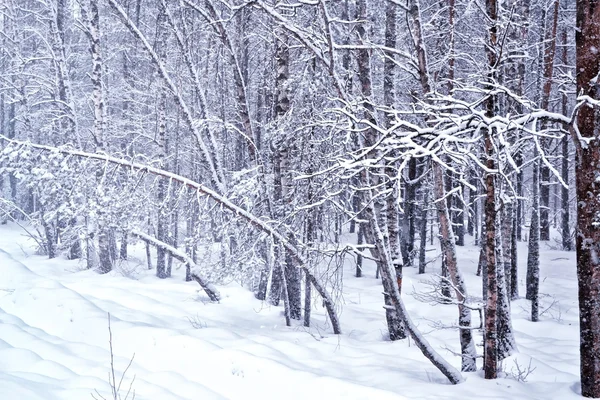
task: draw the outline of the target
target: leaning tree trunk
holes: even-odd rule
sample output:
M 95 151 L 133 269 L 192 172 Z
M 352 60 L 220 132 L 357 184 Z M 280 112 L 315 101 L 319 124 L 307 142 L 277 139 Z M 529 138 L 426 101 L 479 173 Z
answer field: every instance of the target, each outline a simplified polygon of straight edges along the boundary
M 384 290 L 384 302 L 386 306 L 386 318 L 390 340 L 394 340 L 404 336 L 403 322 L 392 304 L 391 292 L 393 287 L 382 275 L 382 282 Z M 366 48 L 359 50 L 357 58 L 358 68 L 358 75 L 362 97 L 369 101 L 372 95 L 371 62 L 370 51 Z M 372 213 L 365 218 L 370 222 L 365 230 L 365 236 L 372 244 L 379 238 L 373 228 L 378 224 L 382 227 L 386 227 L 387 222 L 383 215 L 385 211 L 381 199 L 376 199 L 377 204 Z M 356 7 L 356 20 L 365 21 L 356 25 L 356 32 L 361 42 L 367 40 L 367 30 L 365 26 L 367 19 L 367 0 L 358 0 Z M 362 146 L 366 148 L 374 145 L 378 141 L 377 132 L 371 128 L 364 133 Z M 364 170 L 361 174 L 361 182 L 366 188 L 379 184 L 379 178 Z M 366 102 L 364 108 L 365 118 L 369 120 L 373 125 L 377 125 L 374 108 L 370 102 Z M 381 248 L 372 249 L 374 257 L 379 260 L 377 270 L 379 274 L 382 267 L 381 256 Z M 367 192 L 363 192 L 363 202 L 369 205 L 376 198 L 365 198 Z M 372 159 L 378 158 L 373 150 L 367 156 Z
M 581 390 L 584 397 L 600 397 L 600 311 L 600 236 L 600 229 L 597 223 L 600 213 L 600 182 L 598 178 L 598 165 L 600 165 L 600 142 L 597 137 L 600 126 L 600 89 L 597 83 L 597 75 L 600 70 L 600 18 L 600 2 L 593 0 L 577 0 L 576 49 L 577 93 L 589 101 L 578 110 L 576 123 L 572 131 L 576 152 L 577 231 L 576 240 L 578 285 L 579 289 Z
M 389 247 L 395 271 L 399 291 L 401 294 L 402 286 L 403 260 L 401 246 L 401 238 L 399 214 L 400 214 L 399 206 L 398 183 L 396 182 L 397 166 L 389 161 L 384 169 L 386 184 L 386 188 L 389 193 L 385 200 L 386 206 L 386 210 L 385 214 Z M 388 54 L 384 62 L 384 80 L 383 84 L 384 100 L 386 106 L 393 108 L 395 101 L 394 89 L 395 65 L 393 58 L 394 54 Z M 396 4 L 389 2 L 386 5 L 386 14 L 385 45 L 389 48 L 395 48 L 396 44 Z M 396 329 L 390 330 L 390 340 L 406 339 L 407 335 L 403 323 L 399 320 Z M 389 116 L 386 120 L 386 126 L 389 127 L 393 124 Z
M 365 215 L 371 223 L 371 228 L 374 237 L 373 242 L 377 250 L 379 256 L 381 267 L 381 273 L 384 289 L 388 291 L 390 305 L 386 305 L 386 309 L 393 308 L 396 314 L 402 321 L 405 327 L 417 346 L 422 352 L 424 356 L 430 360 L 454 385 L 463 382 L 462 374 L 445 361 L 429 344 L 413 323 L 408 314 L 400 295 L 398 285 L 394 278 L 394 267 L 390 252 L 386 245 L 384 234 L 380 228 L 378 219 L 376 218 L 373 203 L 369 202 L 365 207 Z
M 50 146 L 36 144 L 3 138 L 7 142 L 20 146 L 26 146 L 44 151 L 52 151 L 57 153 L 100 162 L 104 165 L 111 164 L 128 168 L 133 173 L 150 174 L 157 177 L 166 178 L 181 185 L 195 190 L 197 196 L 205 196 L 220 205 L 223 210 L 228 210 L 254 228 L 283 245 L 295 259 L 295 263 L 299 268 L 304 269 L 310 283 L 322 298 L 322 303 L 326 310 L 335 334 L 341 334 L 340 320 L 335 309 L 335 304 L 325 287 L 321 283 L 310 271 L 297 245 L 289 241 L 286 236 L 259 217 L 241 207 L 236 205 L 226 197 L 200 183 L 195 182 L 185 177 L 148 165 L 136 163 L 106 155 Z
M 432 168 L 434 180 L 434 194 L 437 201 L 435 202 L 438 214 L 440 234 L 440 239 L 445 262 L 455 293 L 458 304 L 459 318 L 459 329 L 462 361 L 461 366 L 461 370 L 467 372 L 476 371 L 476 358 L 477 356 L 472 336 L 471 317 L 471 311 L 466 304 L 468 295 L 466 285 L 458 268 L 456 254 L 454 234 L 451 225 L 451 221 L 449 212 L 446 201 L 441 200 L 445 194 L 443 179 L 443 173 L 442 168 L 439 163 L 433 162 Z

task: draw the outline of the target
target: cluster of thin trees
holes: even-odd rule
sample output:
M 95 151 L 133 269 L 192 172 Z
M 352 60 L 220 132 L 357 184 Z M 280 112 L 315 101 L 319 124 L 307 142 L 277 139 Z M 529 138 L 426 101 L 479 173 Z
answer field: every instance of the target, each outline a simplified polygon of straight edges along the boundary
M 1 137 L 0 216 L 32 230 L 41 250 L 51 257 L 63 254 L 105 274 L 128 258 L 128 247 L 135 241 L 145 242 L 147 265 L 160 278 L 170 277 L 175 261 L 186 266 L 186 279 L 198 281 L 212 301 L 220 298 L 212 283 L 232 277 L 255 291 L 257 298 L 284 306 L 286 322 L 301 320 L 309 327 L 314 289 L 322 298 L 334 333 L 342 332 L 337 315 L 341 259 L 350 252 L 356 258 L 356 275 L 361 277 L 364 258 L 374 261 L 383 285 L 383 299 L 390 340 L 412 336 L 421 350 L 454 384 L 463 381 L 461 373 L 440 357 L 411 322 L 401 298 L 403 267 L 414 266 L 425 272 L 427 239 L 438 238 L 443 270 L 437 288 L 439 301 L 457 305 L 462 371 L 476 371 L 472 298 L 467 292 L 456 257 L 456 248 L 473 239 L 481 248 L 478 274 L 482 276 L 484 311 L 484 369 L 486 378 L 496 378 L 499 362 L 517 349 L 510 322 L 510 301 L 519 297 L 517 241 L 529 240 L 526 295 L 531 302 L 531 321 L 539 319 L 539 242 L 560 238 L 556 245 L 571 251 L 576 243 L 580 292 L 582 394 L 600 397 L 600 359 L 593 349 L 600 343 L 598 224 L 600 206 L 598 124 L 600 54 L 600 5 L 591 0 L 577 0 L 577 9 L 563 0 L 480 1 L 380 0 L 300 1 L 239 0 L 4 0 L 0 5 L 0 131 Z M 577 172 L 576 191 L 568 190 L 574 168 Z

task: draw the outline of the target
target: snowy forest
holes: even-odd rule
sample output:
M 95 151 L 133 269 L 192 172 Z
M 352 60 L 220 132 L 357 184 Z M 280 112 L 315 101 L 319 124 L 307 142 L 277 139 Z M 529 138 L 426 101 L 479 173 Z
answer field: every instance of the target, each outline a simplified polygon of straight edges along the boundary
M 160 286 L 169 281 L 188 294 L 199 290 L 207 304 L 185 305 L 201 317 L 190 324 L 203 332 L 202 309 L 224 315 L 232 298 L 271 310 L 270 318 L 283 324 L 277 340 L 303 332 L 312 341 L 352 339 L 353 328 L 368 329 L 347 311 L 350 296 L 373 296 L 368 322 L 382 332 L 371 346 L 399 344 L 394 359 L 386 359 L 390 381 L 409 372 L 411 363 L 393 365 L 410 346 L 415 358 L 434 371 L 408 382 L 433 386 L 431 393 L 444 393 L 451 384 L 472 385 L 471 390 L 501 390 L 485 383 L 506 379 L 508 361 L 515 357 L 517 394 L 506 391 L 489 398 L 557 398 L 600 397 L 600 2 L 591 0 L 0 0 L 0 237 L 0 290 L 0 342 L 17 346 L 1 334 L 20 291 L 35 290 L 22 282 L 49 276 L 57 287 L 46 299 L 82 284 L 102 285 L 113 303 L 126 302 L 109 290 L 122 280 Z M 572 345 L 564 355 L 545 363 L 557 368 L 569 358 L 572 389 L 564 384 L 541 394 L 527 388 L 527 376 L 535 381 L 535 356 L 519 359 L 521 340 L 565 326 Z M 120 314 L 111 327 L 109 391 L 101 392 L 102 380 L 93 383 L 92 398 L 132 399 L 120 382 L 137 364 L 133 358 L 122 366 L 113 364 L 113 347 L 119 344 L 118 326 L 128 319 Z M 0 356 L 0 397 L 10 399 L 58 398 L 17 391 L 28 385 L 4 377 L 12 358 Z M 541 290 L 549 270 L 573 304 L 561 310 L 557 293 Z M 195 398 L 191 395 L 143 394 L 144 382 L 132 382 L 142 399 Z M 25 236 L 32 255 L 18 262 L 18 236 Z M 106 345 L 106 312 L 94 331 Z M 424 398 L 395 386 L 395 398 Z M 54 269 L 43 272 L 22 272 L 27 263 Z M 427 323 L 428 309 L 445 322 Z M 46 329 L 20 316 L 29 326 L 52 332 L 54 321 Z M 467 392 L 452 392 L 444 398 L 469 397 Z M 248 398 L 223 393 L 205 398 Z M 574 315 L 568 325 L 556 311 Z M 387 398 L 374 392 L 357 398 Z M 378 359 L 365 347 L 364 358 Z

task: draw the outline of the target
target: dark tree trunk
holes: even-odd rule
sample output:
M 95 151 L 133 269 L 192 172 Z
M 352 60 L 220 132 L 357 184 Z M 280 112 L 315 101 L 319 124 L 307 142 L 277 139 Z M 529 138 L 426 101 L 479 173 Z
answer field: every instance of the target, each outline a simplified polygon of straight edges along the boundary
M 511 243 L 511 256 L 510 267 L 511 271 L 510 276 L 511 281 L 510 286 L 510 299 L 514 300 L 518 299 L 519 294 L 518 287 L 518 275 L 517 238 L 517 231 L 516 227 L 520 225 L 520 223 L 516 213 L 513 216 L 512 222 L 513 226 L 510 239 Z M 518 201 L 517 204 L 518 207 Z
M 107 228 L 99 229 L 98 238 L 98 247 L 99 261 L 98 272 L 104 274 L 110 272 L 112 269 L 112 263 L 110 251 L 109 249 L 110 245 L 110 235 Z
M 362 277 L 363 260 L 363 256 L 360 254 L 357 255 L 356 264 L 356 271 L 355 276 L 358 277 Z M 357 243 L 360 247 L 364 242 L 364 224 L 359 224 L 358 233 Z
M 128 258 L 128 236 L 126 232 L 123 232 L 121 237 L 121 241 L 119 255 L 120 260 L 127 260 Z
M 477 192 L 473 189 L 469 189 L 469 200 L 467 227 L 467 234 L 472 237 L 476 239 L 475 235 L 476 231 L 477 217 Z M 473 176 L 472 172 L 468 183 L 473 187 L 477 187 L 477 180 L 475 176 Z
M 264 261 L 264 263 L 261 268 L 259 279 L 258 288 L 255 297 L 259 300 L 263 300 L 263 301 L 267 299 L 267 293 L 269 277 L 270 268 L 269 267 L 267 252 L 267 243 L 263 242 L 258 244 L 258 252 L 260 255 L 260 259 Z
M 486 227 L 485 246 L 485 274 L 487 278 L 486 286 L 487 290 L 485 301 L 484 364 L 484 379 L 496 379 L 498 370 L 498 351 L 497 318 L 498 292 L 496 260 L 496 192 L 495 171 L 497 167 L 494 140 L 494 128 L 490 127 L 486 130 L 484 140 L 486 173 L 485 178 L 486 193 L 485 210 L 485 223 Z M 497 61 L 498 29 L 498 0 L 486 0 L 486 9 L 489 19 L 487 55 L 488 59 L 488 78 L 490 82 L 495 81 L 495 70 Z M 496 105 L 495 96 L 491 95 L 486 102 L 486 116 L 490 118 L 494 117 Z
M 533 201 L 531 206 L 532 210 L 530 226 L 527 266 L 526 287 L 526 299 L 532 301 L 532 320 L 537 321 L 539 280 L 539 251 L 540 229 L 540 215 L 539 211 L 540 207 L 539 192 L 539 160 L 536 160 L 533 165 L 533 188 L 532 199 Z
M 579 292 L 581 392 L 584 397 L 600 397 L 600 331 L 600 256 L 600 228 L 597 223 L 600 212 L 600 183 L 598 179 L 598 167 L 600 163 L 600 143 L 597 138 L 600 127 L 600 110 L 597 102 L 594 107 L 586 105 L 579 109 L 577 117 L 577 133 L 573 133 L 576 152 L 577 230 L 576 239 L 578 284 Z M 577 94 L 588 96 L 596 102 L 600 101 L 600 89 L 596 82 L 600 64 L 600 22 L 600 2 L 593 0 L 577 0 L 576 52 Z M 579 135 L 588 140 L 584 142 L 579 140 Z
M 408 179 L 409 181 L 406 186 L 405 214 L 407 231 L 405 235 L 406 251 L 405 261 L 407 262 L 407 267 L 412 264 L 416 229 L 416 216 L 418 209 L 416 203 L 417 187 L 418 183 L 414 182 L 417 177 L 417 160 L 414 158 L 410 158 L 408 165 Z
M 548 110 L 552 84 L 555 51 L 556 49 L 556 38 L 558 22 L 559 4 L 559 0 L 554 0 L 553 23 L 551 30 L 547 31 L 546 38 L 547 46 L 544 51 L 543 82 L 542 95 L 540 107 Z M 550 178 L 551 176 L 549 167 L 546 164 L 540 163 L 540 207 L 539 211 L 540 217 L 540 240 L 546 241 L 550 240 Z M 547 139 L 541 139 L 542 151 L 546 151 L 550 147 Z
M 523 240 L 522 229 L 522 224 L 524 212 L 523 211 L 523 171 L 522 173 L 523 158 L 520 150 L 515 157 L 515 162 L 520 171 L 516 175 L 516 191 L 519 198 L 517 201 L 515 223 L 516 238 L 519 242 Z
M 284 256 L 280 252 L 278 244 L 274 244 L 275 247 L 273 251 L 273 260 L 271 260 L 272 267 L 271 282 L 269 294 L 269 301 L 273 306 L 278 306 L 281 298 L 283 282 L 282 283 L 283 278 L 282 269 L 279 264 L 283 260 Z
M 561 189 L 561 209 L 562 213 L 561 224 L 561 228 L 562 244 L 563 250 L 569 251 L 573 250 L 573 243 L 571 238 L 570 225 L 569 192 L 569 188 L 563 186 Z M 569 140 L 568 135 L 565 135 L 562 140 L 561 145 L 562 154 L 561 165 L 561 176 L 564 183 L 568 185 L 569 183 Z M 563 65 L 568 65 L 568 41 L 567 30 L 565 27 L 562 32 L 562 44 L 563 48 L 562 55 L 562 61 Z M 562 111 L 563 115 L 568 115 L 568 97 L 567 93 L 563 93 L 562 98 Z
M 426 264 L 426 257 L 427 235 L 427 221 L 428 215 L 427 204 L 424 203 L 422 206 L 421 213 L 420 238 L 419 255 L 419 265 L 418 274 L 425 274 Z
M 501 222 L 502 236 L 502 259 L 504 271 L 507 293 L 511 294 L 511 287 L 512 281 L 511 277 L 512 271 L 512 233 L 514 217 L 513 216 L 514 208 L 512 202 L 505 202 L 503 206 Z
M 76 224 L 76 218 L 72 218 L 69 222 L 69 226 L 72 230 L 74 232 L 72 241 L 74 241 L 69 250 L 69 254 L 68 258 L 71 260 L 80 259 L 82 256 L 82 247 L 78 232 L 74 231 Z
M 550 169 L 545 165 L 540 165 L 540 179 L 541 183 L 539 192 L 540 202 L 540 207 L 539 211 L 540 215 L 540 240 L 546 241 L 550 240 L 550 224 L 549 220 L 550 208 Z
M 513 333 L 512 326 L 509 297 L 507 288 L 506 267 L 510 267 L 510 264 L 503 253 L 505 248 L 505 231 L 503 228 L 504 222 L 500 217 L 501 214 L 497 215 L 496 238 L 496 251 L 497 289 L 497 294 L 498 298 L 497 309 L 498 361 L 500 361 L 511 355 L 516 349 L 516 344 Z M 510 240 L 508 237 L 506 240 Z
M 495 188 L 494 175 L 491 173 L 487 173 L 486 180 L 486 190 L 485 215 L 486 230 L 485 243 L 483 248 L 485 253 L 484 264 L 486 281 L 484 285 L 486 289 L 485 322 L 484 347 L 484 371 L 485 379 L 495 379 L 497 376 L 498 365 L 497 330 L 497 315 L 498 293 L 495 246 L 496 234 L 496 228 L 495 224 L 496 216 Z M 491 131 L 486 136 L 486 154 L 488 158 L 487 164 L 487 168 L 492 171 L 495 169 Z

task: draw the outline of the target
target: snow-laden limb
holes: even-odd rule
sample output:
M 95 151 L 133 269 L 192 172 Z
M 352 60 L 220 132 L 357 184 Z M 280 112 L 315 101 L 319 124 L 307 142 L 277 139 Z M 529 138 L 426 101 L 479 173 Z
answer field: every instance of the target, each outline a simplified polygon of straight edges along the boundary
M 172 246 L 138 230 L 131 230 L 130 234 L 156 247 L 160 247 L 169 253 L 175 258 L 191 267 L 192 272 L 191 276 L 203 289 L 211 300 L 216 302 L 220 301 L 221 297 L 220 293 L 214 286 L 201 276 L 198 265 L 193 260 L 193 259 L 184 252 Z
M 307 279 L 311 282 L 321 296 L 331 322 L 334 333 L 341 334 L 340 322 L 335 308 L 335 304 L 331 296 L 307 267 L 306 261 L 299 250 L 301 246 L 297 246 L 290 242 L 287 236 L 282 234 L 269 224 L 245 209 L 232 203 L 228 198 L 201 184 L 193 181 L 183 176 L 154 167 L 114 157 L 104 154 L 90 153 L 65 147 L 56 147 L 37 144 L 10 139 L 0 134 L 0 139 L 18 146 L 22 146 L 94 160 L 102 161 L 106 164 L 113 164 L 127 168 L 139 173 L 147 173 L 165 178 L 189 188 L 193 189 L 200 195 L 206 196 L 248 223 L 248 224 L 270 236 L 276 241 L 280 242 L 296 261 L 297 265 L 305 271 Z
M 193 136 L 198 144 L 204 158 L 206 165 L 211 173 L 211 178 L 212 182 L 220 191 L 225 192 L 225 179 L 222 170 L 217 170 L 217 167 L 213 161 L 211 154 L 195 124 L 192 112 L 183 98 L 177 87 L 174 83 L 164 64 L 146 38 L 129 17 L 127 13 L 117 1 L 113 0 L 108 0 L 109 4 L 115 11 L 123 23 L 130 31 L 142 44 L 144 48 L 151 58 L 165 84 L 171 92 L 176 103 L 181 110 L 185 120 L 193 134 Z
M 325 68 L 328 72 L 338 95 L 340 99 L 347 99 L 348 97 L 342 80 L 334 69 L 333 58 L 326 56 L 327 51 L 321 47 L 321 38 L 316 38 L 308 32 L 297 26 L 271 6 L 263 1 L 256 0 L 249 3 L 255 5 L 260 8 L 284 29 L 292 34 L 307 50 L 311 51 L 316 58 Z M 327 19 L 326 3 L 320 1 L 321 9 Z M 333 49 L 333 40 L 329 37 L 327 41 L 327 50 Z M 190 1 L 185 0 L 187 4 Z

